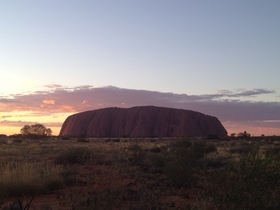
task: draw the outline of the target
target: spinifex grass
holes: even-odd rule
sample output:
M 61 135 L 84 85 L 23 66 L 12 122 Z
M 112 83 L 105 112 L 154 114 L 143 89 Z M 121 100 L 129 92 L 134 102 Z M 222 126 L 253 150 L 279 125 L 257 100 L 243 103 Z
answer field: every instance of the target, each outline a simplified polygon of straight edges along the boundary
M 14 196 L 31 195 L 48 192 L 48 191 L 56 189 L 63 185 L 63 178 L 61 174 L 63 170 L 60 166 L 52 164 L 46 164 L 32 163 L 25 161 L 19 162 L 9 162 L 5 164 L 0 165 L 0 189 L 2 196 Z
M 205 192 L 201 198 L 202 204 L 204 201 L 205 208 L 199 208 L 202 209 L 280 209 L 279 199 L 280 201 L 280 162 L 279 155 L 272 154 L 266 155 L 261 154 L 258 150 L 252 150 L 250 153 L 240 156 L 239 160 L 233 160 L 227 164 L 227 166 L 218 170 L 211 171 L 204 185 L 205 189 Z

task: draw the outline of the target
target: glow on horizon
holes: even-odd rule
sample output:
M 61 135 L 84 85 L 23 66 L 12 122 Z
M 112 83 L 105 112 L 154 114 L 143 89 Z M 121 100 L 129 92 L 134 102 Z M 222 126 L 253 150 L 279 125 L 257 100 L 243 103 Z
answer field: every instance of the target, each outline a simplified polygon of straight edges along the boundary
M 274 134 L 279 135 L 280 125 L 280 88 L 279 84 L 280 72 L 280 38 L 280 0 L 265 1 L 261 0 L 247 1 L 242 0 L 226 1 L 215 1 L 203 0 L 199 1 L 165 0 L 117 1 L 113 0 L 103 1 L 87 1 L 49 0 L 47 1 L 2 1 L 0 9 L 0 70 L 1 74 L 0 91 L 0 133 L 18 133 L 22 123 L 40 122 L 48 124 L 57 135 L 59 126 L 69 114 L 77 112 L 111 106 L 129 107 L 139 105 L 153 105 L 189 109 L 218 117 L 230 133 L 245 130 L 255 135 L 264 134 L 269 135 Z
M 269 103 L 237 100 L 245 96 L 248 97 L 253 96 L 274 94 L 274 91 L 258 89 L 254 90 L 244 90 L 236 92 L 225 90 L 220 91 L 216 94 L 211 95 L 192 95 L 169 93 L 141 90 L 126 89 L 109 86 L 107 87 L 95 88 L 91 86 L 65 87 L 54 84 L 52 85 L 47 85 L 46 88 L 32 93 L 14 94 L 6 99 L 0 97 L 0 133 L 10 135 L 19 133 L 21 128 L 26 124 L 31 125 L 37 123 L 41 123 L 52 129 L 54 135 L 58 135 L 62 124 L 67 117 L 72 114 L 84 111 L 108 107 L 127 107 L 151 105 L 187 109 L 197 111 L 217 117 L 221 122 L 228 132 L 228 134 L 246 131 L 254 136 L 263 135 L 280 135 L 280 127 L 278 126 L 280 122 L 279 113 L 274 111 L 279 110 L 280 103 L 273 102 Z M 233 102 L 224 100 L 225 96 L 234 98 Z M 260 112 L 262 115 L 258 116 Z
M 10 136 L 8 135 L 20 134 L 20 131 L 23 126 L 14 126 L 16 127 L 8 126 L 1 126 L 0 129 L 0 134 L 4 134 Z M 57 136 L 59 134 L 61 127 L 50 127 L 46 126 L 47 128 L 51 128 L 52 132 L 53 132 L 52 135 Z M 43 124 L 44 126 L 44 123 L 40 123 Z
M 263 135 L 267 136 L 271 136 L 275 135 L 280 136 L 280 129 L 278 128 L 274 128 L 258 127 L 243 125 L 239 125 L 235 123 L 223 122 L 221 122 L 227 131 L 229 135 L 233 133 L 237 134 L 241 132 L 246 131 L 252 135 L 253 136 L 259 136 Z M 12 135 L 15 134 L 20 134 L 20 130 L 23 126 L 24 125 L 18 126 L 6 126 L 0 125 L 0 134 Z M 44 121 L 40 122 L 39 121 L 35 123 L 40 123 L 46 125 L 46 127 L 51 128 L 52 132 L 53 131 L 52 135 L 56 136 L 59 135 L 60 130 L 61 126 L 47 126 L 48 124 L 49 123 L 44 123 Z M 24 124 L 32 125 L 31 124 L 27 122 L 27 123 Z M 66 115 L 65 117 L 65 118 L 69 115 Z M 62 124 L 64 120 L 60 123 Z
M 62 124 L 67 117 L 74 113 L 65 112 L 67 113 L 61 113 L 58 115 L 40 115 L 39 113 L 35 113 L 22 111 L 14 111 L 12 112 L 1 112 L 0 115 L 2 119 L 0 122 L 0 134 L 11 135 L 16 134 L 20 134 L 20 129 L 25 125 L 30 125 L 38 123 L 42 124 L 49 128 L 53 131 L 52 135 L 58 135 L 60 131 L 61 127 Z

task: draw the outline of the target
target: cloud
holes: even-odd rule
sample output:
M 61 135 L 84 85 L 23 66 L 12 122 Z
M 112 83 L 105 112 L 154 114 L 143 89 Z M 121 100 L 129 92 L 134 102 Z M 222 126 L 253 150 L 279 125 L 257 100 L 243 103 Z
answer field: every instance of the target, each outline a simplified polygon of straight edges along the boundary
M 212 99 L 216 99 L 233 98 L 238 98 L 251 97 L 260 96 L 258 95 L 272 94 L 276 93 L 275 91 L 271 90 L 261 89 L 245 90 L 241 89 L 243 90 L 239 90 L 235 92 L 234 92 L 227 90 L 220 90 L 216 93 L 218 94 L 205 95 Z
M 3 103 L 3 104 L 6 103 L 14 103 L 19 102 L 14 99 L 4 98 L 0 98 L 0 104 Z
M 55 104 L 55 100 L 43 100 L 43 102 L 44 104 L 53 105 Z
M 73 113 L 107 107 L 126 107 L 150 105 L 169 107 L 192 110 L 218 117 L 222 122 L 233 123 L 244 122 L 253 124 L 257 126 L 272 126 L 279 125 L 280 115 L 280 102 L 268 102 L 258 101 L 240 100 L 239 97 L 244 98 L 258 95 L 275 93 L 275 91 L 261 89 L 245 90 L 241 90 L 234 92 L 227 90 L 220 90 L 217 94 L 193 95 L 169 93 L 165 93 L 156 91 L 138 90 L 120 88 L 112 86 L 102 87 L 85 86 L 71 87 L 65 87 L 53 84 L 46 87 L 47 89 L 42 91 L 38 91 L 28 94 L 19 94 L 11 95 L 6 98 L 0 96 L 0 112 L 25 111 L 37 116 L 55 115 L 59 113 Z
M 31 125 L 40 123 L 41 122 L 31 121 L 20 121 L 22 120 L 14 121 L 6 120 L 2 120 L 1 122 L 0 120 L 0 125 L 10 126 L 17 127 L 23 127 L 25 125 Z M 43 123 L 46 127 L 61 127 L 62 123 L 60 122 L 47 122 Z
M 1 118 L 3 119 L 12 117 L 12 115 L 2 115 Z
M 63 86 L 58 84 L 50 84 L 43 86 L 49 89 L 59 89 L 63 88 Z
M 275 92 L 260 89 L 248 90 L 237 93 L 233 93 L 225 90 L 217 94 L 201 95 L 193 95 L 157 92 L 157 91 L 138 90 L 119 88 L 111 86 L 105 87 L 80 86 L 71 88 L 64 88 L 58 85 L 52 85 L 55 89 L 43 91 L 39 91 L 29 94 L 20 94 L 12 95 L 10 99 L 5 100 L 5 98 L 0 101 L 0 112 L 16 111 L 30 111 L 44 115 L 47 113 L 77 112 L 106 107 L 126 107 L 148 105 L 152 105 L 179 108 L 188 109 L 197 111 L 216 116 L 224 120 L 276 120 L 280 119 L 280 102 L 259 102 L 221 99 L 226 96 L 250 96 L 260 94 L 266 94 Z
M 244 97 L 253 96 L 267 94 L 275 93 L 275 91 L 268 90 L 262 89 L 256 89 L 252 90 L 248 90 L 242 91 L 240 93 L 232 94 L 232 96 L 236 97 L 240 97 L 240 96 Z

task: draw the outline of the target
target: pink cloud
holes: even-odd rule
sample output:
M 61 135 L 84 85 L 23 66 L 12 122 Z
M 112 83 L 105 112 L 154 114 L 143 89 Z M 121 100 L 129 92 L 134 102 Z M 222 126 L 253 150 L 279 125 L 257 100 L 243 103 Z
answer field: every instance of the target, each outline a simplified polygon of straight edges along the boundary
M 28 111 L 38 115 L 47 116 L 59 113 L 73 113 L 106 107 L 126 107 L 150 105 L 169 107 L 192 110 L 218 117 L 228 130 L 233 129 L 232 125 L 240 125 L 259 129 L 258 134 L 263 127 L 271 132 L 275 132 L 275 134 L 280 134 L 280 102 L 261 102 L 239 100 L 248 97 L 259 95 L 275 93 L 275 91 L 261 89 L 247 90 L 242 90 L 236 93 L 228 90 L 220 90 L 217 94 L 199 95 L 190 95 L 184 94 L 166 93 L 154 91 L 125 89 L 111 86 L 97 88 L 89 85 L 69 88 L 54 84 L 47 86 L 47 90 L 34 92 L 29 94 L 18 94 L 0 98 L 0 112 L 23 111 Z M 225 97 L 229 98 L 234 97 L 234 100 L 224 99 Z
M 0 125 L 10 126 L 15 127 L 23 127 L 24 125 L 28 125 L 37 124 L 41 122 L 33 121 L 26 121 L 16 120 L 18 121 L 2 120 L 4 121 L 0 121 Z M 43 124 L 47 127 L 61 127 L 62 123 L 60 122 L 47 122 Z

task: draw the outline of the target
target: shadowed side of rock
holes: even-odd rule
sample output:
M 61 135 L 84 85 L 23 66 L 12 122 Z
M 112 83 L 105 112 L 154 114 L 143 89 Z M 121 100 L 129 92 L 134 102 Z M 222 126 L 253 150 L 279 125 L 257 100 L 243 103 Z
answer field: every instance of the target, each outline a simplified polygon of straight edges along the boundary
M 120 108 L 106 108 L 84 112 L 72 115 L 67 118 L 63 124 L 59 136 L 66 136 L 89 137 L 172 137 L 180 137 L 184 136 L 203 137 L 212 134 L 222 137 L 227 136 L 227 131 L 216 117 L 210 116 L 197 112 L 187 110 L 149 106 L 142 106 L 144 107 Z

